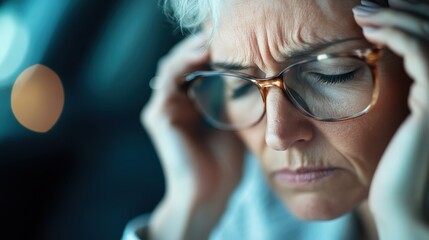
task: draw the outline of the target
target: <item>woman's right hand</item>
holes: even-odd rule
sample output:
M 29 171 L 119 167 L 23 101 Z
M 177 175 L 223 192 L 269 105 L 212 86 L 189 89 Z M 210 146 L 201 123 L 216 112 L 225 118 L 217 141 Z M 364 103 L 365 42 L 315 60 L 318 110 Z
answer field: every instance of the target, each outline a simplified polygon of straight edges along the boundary
M 210 232 L 221 216 L 230 195 L 240 180 L 243 160 L 244 146 L 233 132 L 220 131 L 208 127 L 203 122 L 200 115 L 187 95 L 178 86 L 184 79 L 185 74 L 205 67 L 210 55 L 205 47 L 206 39 L 202 32 L 198 34 L 187 38 L 178 44 L 159 62 L 156 78 L 156 89 L 142 112 L 141 119 L 144 127 L 150 136 L 160 158 L 166 181 L 166 194 L 151 217 L 150 226 L 150 235 L 157 239 L 175 238 L 180 239 L 206 239 Z

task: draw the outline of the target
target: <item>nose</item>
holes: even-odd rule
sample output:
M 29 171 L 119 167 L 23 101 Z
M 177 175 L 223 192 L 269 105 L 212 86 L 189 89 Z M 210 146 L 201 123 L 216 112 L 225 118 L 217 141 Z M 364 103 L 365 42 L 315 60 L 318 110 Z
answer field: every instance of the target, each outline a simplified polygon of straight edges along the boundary
M 265 137 L 266 144 L 271 148 L 278 151 L 283 151 L 298 143 L 304 143 L 310 141 L 313 137 L 313 127 L 310 121 L 296 109 L 286 97 L 281 89 L 277 87 L 273 87 L 269 89 L 266 99 L 266 115 L 267 123 Z

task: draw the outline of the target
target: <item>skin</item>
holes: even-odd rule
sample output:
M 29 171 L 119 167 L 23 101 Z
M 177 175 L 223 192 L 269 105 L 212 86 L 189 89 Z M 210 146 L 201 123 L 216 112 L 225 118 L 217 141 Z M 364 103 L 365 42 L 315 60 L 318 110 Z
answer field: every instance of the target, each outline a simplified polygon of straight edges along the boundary
M 379 62 L 381 86 L 381 94 L 376 106 L 367 115 L 348 121 L 331 123 L 321 122 L 304 116 L 289 102 L 279 88 L 271 88 L 266 99 L 266 114 L 263 120 L 254 127 L 238 132 L 239 137 L 257 157 L 269 183 L 286 206 L 299 218 L 307 220 L 330 219 L 335 218 L 353 209 L 367 198 L 372 177 L 384 150 L 395 131 L 408 114 L 406 99 L 410 80 L 401 69 L 402 63 L 398 57 L 388 52 Z M 337 39 L 362 38 L 362 40 L 337 44 L 319 53 L 349 51 L 367 44 L 354 18 L 351 9 L 358 3 L 350 1 L 343 1 L 333 4 L 329 1 L 251 1 L 238 1 L 229 1 L 222 16 L 227 22 L 220 22 L 218 31 L 214 37 L 210 48 L 212 61 L 216 63 L 227 63 L 247 67 L 240 72 L 255 74 L 262 77 L 274 76 L 286 66 L 288 59 L 282 56 L 294 51 L 298 51 L 308 45 L 333 41 Z M 341 169 L 337 173 L 309 187 L 299 188 L 292 188 L 275 180 L 274 171 L 286 168 L 291 169 L 301 167 L 336 167 Z
M 225 1 L 219 26 L 212 39 L 207 39 L 207 33 L 201 33 L 187 38 L 172 49 L 159 63 L 155 81 L 157 88 L 142 112 L 141 119 L 158 152 L 166 179 L 166 194 L 151 216 L 149 224 L 149 239 L 207 239 L 222 215 L 229 198 L 241 179 L 243 151 L 248 148 L 259 158 L 261 167 L 273 189 L 292 212 L 301 219 L 332 219 L 357 207 L 364 226 L 363 239 L 428 239 L 429 229 L 421 214 L 424 206 L 423 197 L 427 187 L 429 163 L 429 110 L 429 5 L 421 5 L 400 0 L 389 0 L 390 8 L 354 11 L 353 17 L 351 7 L 358 5 L 358 1 L 334 1 L 322 0 L 317 1 L 281 0 L 264 1 L 252 0 Z M 271 88 L 266 99 L 266 116 L 257 126 L 239 132 L 221 131 L 207 126 L 185 92 L 178 87 L 184 80 L 184 75 L 197 70 L 207 69 L 207 62 L 231 63 L 247 66 L 239 71 L 259 77 L 273 76 L 290 63 L 288 54 L 312 43 L 359 36 L 365 39 L 354 43 L 345 42 L 322 51 L 327 52 L 341 52 L 367 46 L 368 42 L 385 47 L 384 57 L 379 60 L 380 94 L 377 104 L 368 114 L 352 120 L 333 123 L 319 122 L 304 116 L 293 107 L 278 88 Z M 272 172 L 283 167 L 297 168 L 303 166 L 335 166 L 342 170 L 310 187 L 291 188 L 275 181 Z

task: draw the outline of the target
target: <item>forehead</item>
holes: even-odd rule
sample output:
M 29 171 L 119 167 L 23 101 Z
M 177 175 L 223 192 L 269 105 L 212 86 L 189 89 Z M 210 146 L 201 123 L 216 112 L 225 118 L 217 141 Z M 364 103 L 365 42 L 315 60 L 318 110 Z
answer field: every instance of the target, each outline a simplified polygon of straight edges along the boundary
M 243 65 L 257 66 L 262 69 L 279 62 L 285 61 L 284 57 L 289 52 L 299 50 L 311 44 L 320 43 L 349 38 L 361 37 L 361 30 L 354 21 L 351 9 L 358 4 L 359 1 L 345 0 L 230 0 L 221 8 L 221 15 L 217 31 L 215 32 L 211 46 L 212 60 L 224 62 L 239 62 Z

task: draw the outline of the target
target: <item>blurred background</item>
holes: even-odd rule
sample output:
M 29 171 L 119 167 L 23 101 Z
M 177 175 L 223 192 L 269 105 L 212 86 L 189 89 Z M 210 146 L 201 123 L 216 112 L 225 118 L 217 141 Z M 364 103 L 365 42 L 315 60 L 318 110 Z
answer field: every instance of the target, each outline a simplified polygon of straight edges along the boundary
M 181 32 L 165 18 L 157 0 L 0 0 L 0 202 L 1 210 L 0 239 L 119 239 L 127 221 L 140 214 L 150 212 L 162 197 L 164 185 L 161 169 L 153 148 L 139 121 L 139 113 L 150 95 L 148 81 L 154 76 L 158 59 L 168 52 L 169 48 L 181 38 Z M 57 73 L 61 80 L 64 90 L 65 102 L 61 116 L 52 129 L 45 133 L 39 133 L 29 130 L 18 122 L 11 109 L 11 94 L 14 83 L 22 71 L 35 64 L 43 64 Z

